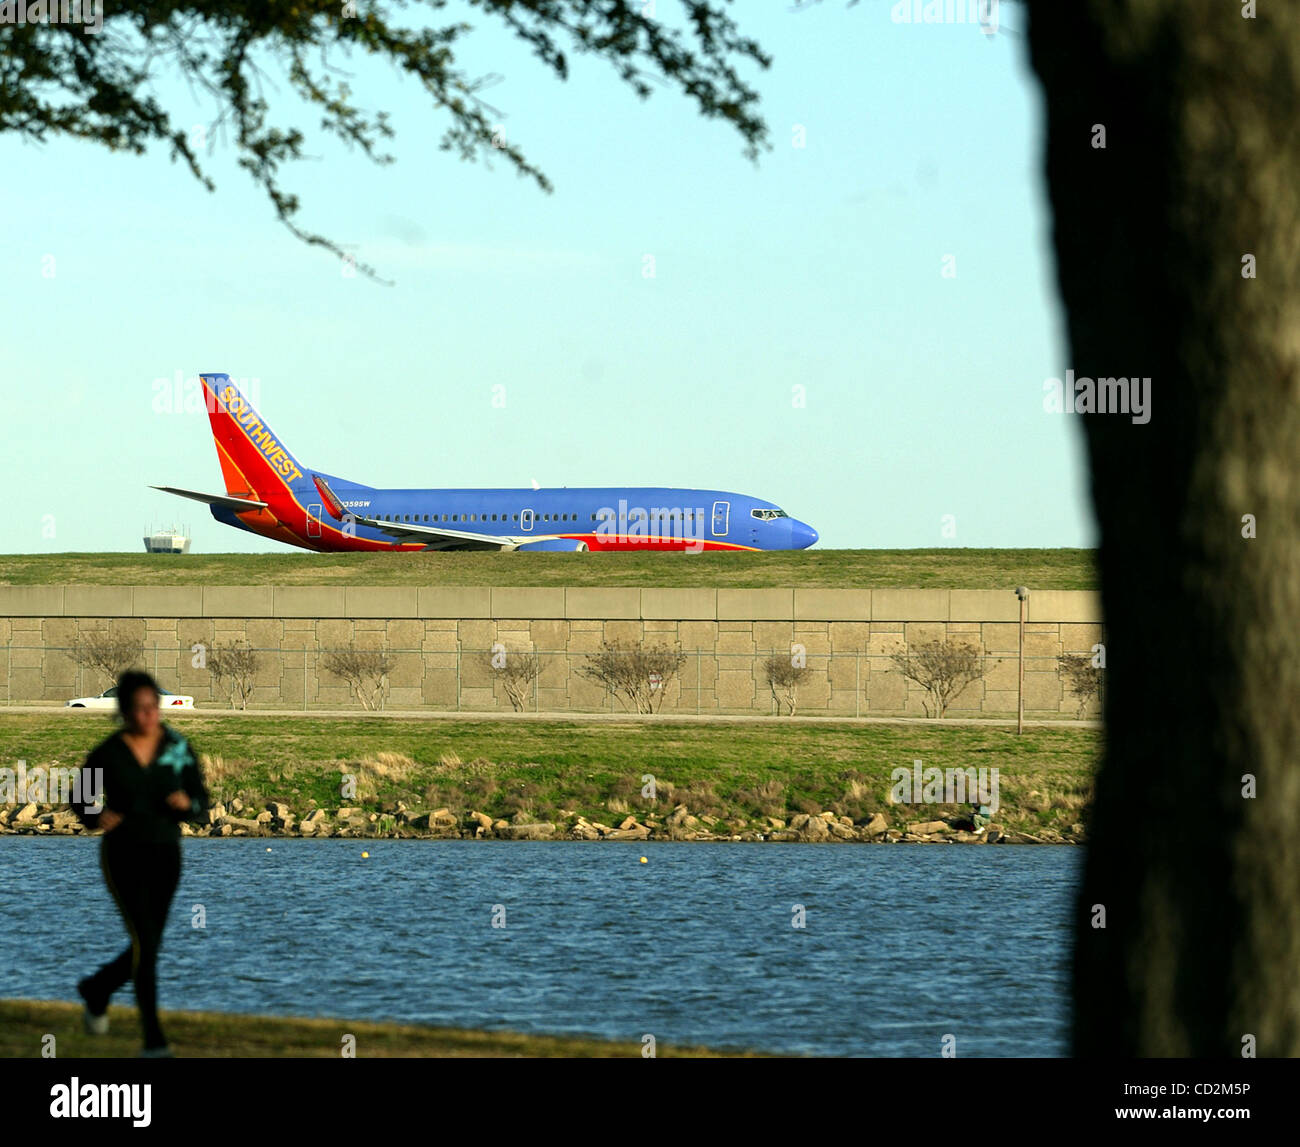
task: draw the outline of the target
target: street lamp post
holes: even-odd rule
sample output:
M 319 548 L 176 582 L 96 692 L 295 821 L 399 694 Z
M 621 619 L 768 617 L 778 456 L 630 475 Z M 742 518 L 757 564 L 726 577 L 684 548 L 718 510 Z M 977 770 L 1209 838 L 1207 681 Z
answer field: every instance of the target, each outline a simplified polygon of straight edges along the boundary
M 1018 735 L 1023 734 L 1024 704 L 1024 645 L 1027 602 L 1030 592 L 1027 586 L 1019 586 L 1014 590 L 1019 601 L 1018 686 L 1018 712 L 1017 731 Z

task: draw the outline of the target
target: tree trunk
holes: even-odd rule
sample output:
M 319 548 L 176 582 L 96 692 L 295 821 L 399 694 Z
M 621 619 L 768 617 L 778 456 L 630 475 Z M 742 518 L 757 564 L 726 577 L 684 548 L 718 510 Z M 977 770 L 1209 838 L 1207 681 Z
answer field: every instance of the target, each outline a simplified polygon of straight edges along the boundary
M 1074 1046 L 1079 1055 L 1189 1056 L 1300 1055 L 1300 332 L 1300 0 L 1259 0 L 1257 18 L 1243 18 L 1241 0 L 1046 0 L 1030 4 L 1030 52 L 1046 96 L 1046 157 L 1060 289 L 1068 318 L 1071 367 L 1078 377 L 1150 377 L 1150 422 L 1119 413 L 1076 415 L 1086 436 L 1100 537 L 1101 586 L 1108 635 L 1105 756 L 1097 784 L 1076 932 Z M 1257 259 L 1257 279 L 1242 275 L 1247 255 Z M 1105 928 L 1093 927 L 1094 905 L 1105 907 Z M 1094 125 L 1105 126 L 1105 148 L 1094 147 Z M 1244 516 L 1253 515 L 1258 537 L 1245 537 Z

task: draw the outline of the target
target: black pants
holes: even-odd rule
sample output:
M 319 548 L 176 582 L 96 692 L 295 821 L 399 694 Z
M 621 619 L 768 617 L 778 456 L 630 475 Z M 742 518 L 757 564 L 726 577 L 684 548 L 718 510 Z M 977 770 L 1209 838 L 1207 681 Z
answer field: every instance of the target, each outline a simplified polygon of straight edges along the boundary
M 106 1008 L 112 993 L 132 979 L 146 1048 L 163 1047 L 166 1041 L 158 1021 L 156 998 L 156 963 L 167 916 L 180 876 L 180 847 L 178 843 L 137 843 L 126 840 L 114 842 L 110 832 L 101 841 L 101 868 L 131 938 L 131 944 L 114 960 L 102 967 L 85 982 L 85 995 L 92 1011 L 99 1013 Z

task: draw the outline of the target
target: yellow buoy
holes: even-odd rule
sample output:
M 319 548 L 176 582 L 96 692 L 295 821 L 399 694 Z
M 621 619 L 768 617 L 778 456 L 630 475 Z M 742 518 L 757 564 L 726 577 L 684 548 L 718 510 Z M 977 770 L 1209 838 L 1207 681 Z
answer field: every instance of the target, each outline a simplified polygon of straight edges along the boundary
M 363 851 L 361 854 L 362 858 L 369 858 L 369 854 L 370 855 L 368 851 Z
M 645 856 L 641 856 L 643 857 L 640 857 L 640 863 L 647 863 L 647 859 Z

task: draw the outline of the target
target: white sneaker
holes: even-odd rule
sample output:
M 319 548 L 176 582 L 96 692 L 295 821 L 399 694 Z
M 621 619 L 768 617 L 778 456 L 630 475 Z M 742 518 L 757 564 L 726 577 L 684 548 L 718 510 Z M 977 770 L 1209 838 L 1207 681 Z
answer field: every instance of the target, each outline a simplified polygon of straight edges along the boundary
M 102 1035 L 107 1033 L 109 1029 L 109 1022 L 106 1005 L 103 1012 L 97 1016 L 89 1009 L 89 996 L 85 990 L 90 978 L 88 977 L 77 983 L 77 990 L 83 1001 L 83 1028 L 87 1034 L 96 1035 Z
M 83 1026 L 86 1033 L 92 1035 L 103 1035 L 109 1032 L 109 1018 L 106 1012 L 97 1016 L 91 1013 L 87 1005 L 83 1010 Z

